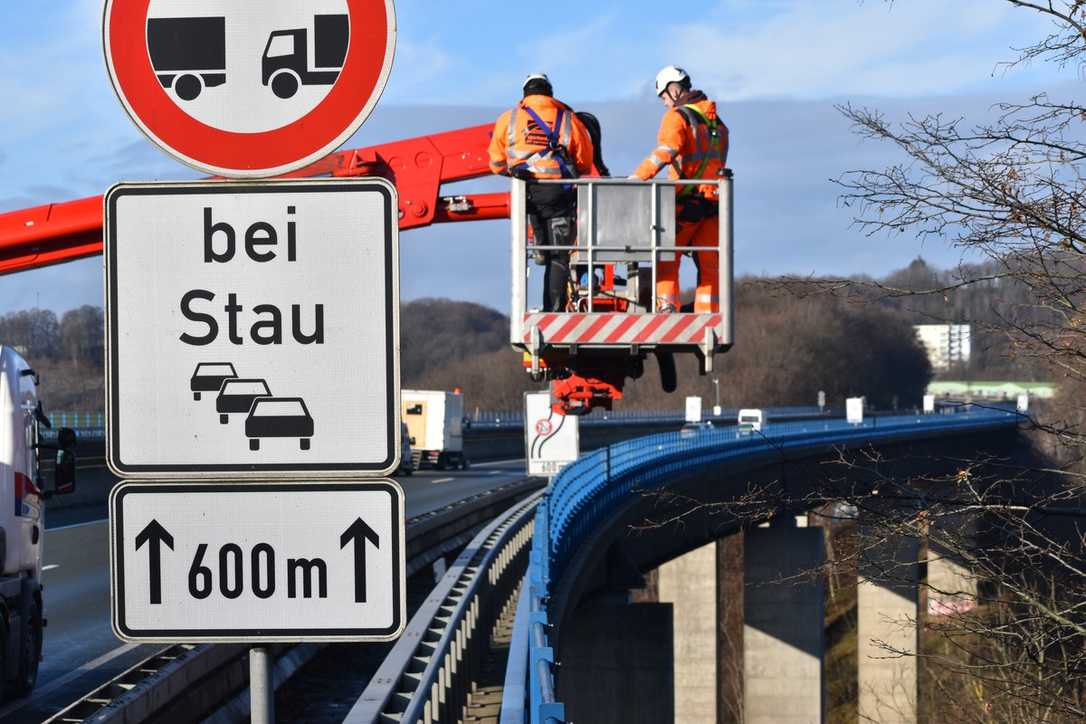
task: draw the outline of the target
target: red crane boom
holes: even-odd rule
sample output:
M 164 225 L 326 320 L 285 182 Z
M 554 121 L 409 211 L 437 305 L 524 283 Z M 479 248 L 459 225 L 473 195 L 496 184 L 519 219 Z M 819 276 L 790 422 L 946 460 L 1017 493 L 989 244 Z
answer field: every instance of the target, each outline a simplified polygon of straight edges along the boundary
M 487 150 L 493 126 L 480 125 L 472 127 L 335 153 L 286 177 L 339 176 L 381 176 L 396 184 L 399 196 L 399 224 L 401 230 L 424 227 L 434 223 L 509 218 L 509 198 L 507 193 L 482 194 L 441 197 L 441 185 L 490 175 Z M 94 197 L 56 203 L 0 214 L 0 274 L 19 272 L 102 254 L 103 197 Z

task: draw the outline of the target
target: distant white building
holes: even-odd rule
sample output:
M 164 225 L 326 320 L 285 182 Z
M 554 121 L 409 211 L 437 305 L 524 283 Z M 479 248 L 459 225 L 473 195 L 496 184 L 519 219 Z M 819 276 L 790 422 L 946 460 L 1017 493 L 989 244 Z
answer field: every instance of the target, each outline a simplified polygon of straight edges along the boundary
M 941 324 L 914 325 L 918 337 L 926 350 L 933 369 L 940 370 L 945 370 L 956 364 L 967 363 L 971 356 L 971 325 Z

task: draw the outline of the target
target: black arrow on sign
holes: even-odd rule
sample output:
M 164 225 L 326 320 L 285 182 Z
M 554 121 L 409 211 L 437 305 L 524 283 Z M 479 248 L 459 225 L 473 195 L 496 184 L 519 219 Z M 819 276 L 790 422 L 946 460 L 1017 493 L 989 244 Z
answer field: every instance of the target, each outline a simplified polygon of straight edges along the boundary
M 366 603 L 366 552 L 365 541 L 370 541 L 375 548 L 379 548 L 379 535 L 360 518 L 357 518 L 355 522 L 341 535 L 341 549 L 353 540 L 354 544 L 355 576 L 355 600 L 359 603 Z
M 149 543 L 149 564 L 150 604 L 161 604 L 161 544 L 163 543 L 172 550 L 174 549 L 174 540 L 172 536 L 156 519 L 152 520 L 136 537 L 136 550 L 140 549 L 145 543 Z

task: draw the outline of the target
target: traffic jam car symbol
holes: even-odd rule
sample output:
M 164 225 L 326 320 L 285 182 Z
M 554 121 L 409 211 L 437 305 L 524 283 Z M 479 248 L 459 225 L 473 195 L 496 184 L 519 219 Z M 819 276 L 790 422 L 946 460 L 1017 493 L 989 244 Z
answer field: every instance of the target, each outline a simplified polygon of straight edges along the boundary
M 224 381 L 238 376 L 232 363 L 199 363 L 196 368 L 190 380 L 190 389 L 193 394 L 193 399 L 199 401 L 203 392 L 219 392 L 223 385 Z
M 300 450 L 310 450 L 310 440 L 314 432 L 314 422 L 302 398 L 288 398 L 264 397 L 255 399 L 245 423 L 245 435 L 249 438 L 249 449 L 255 451 L 260 450 L 260 438 L 299 438 Z
M 216 409 L 219 414 L 219 422 L 227 425 L 230 413 L 248 413 L 251 409 L 255 400 L 260 398 L 273 396 L 266 381 L 262 379 L 251 379 L 231 378 L 224 381 L 216 399 Z

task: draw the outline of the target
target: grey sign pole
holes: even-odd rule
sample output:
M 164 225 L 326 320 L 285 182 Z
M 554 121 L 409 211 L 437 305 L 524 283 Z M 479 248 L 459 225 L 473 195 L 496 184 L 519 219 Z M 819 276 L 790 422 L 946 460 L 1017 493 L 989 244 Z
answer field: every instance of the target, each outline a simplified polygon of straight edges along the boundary
M 269 659 L 269 649 L 265 646 L 258 646 L 250 649 L 249 659 L 250 677 L 250 696 L 251 718 L 252 724 L 273 724 L 275 720 L 274 699 L 274 688 L 272 684 Z

